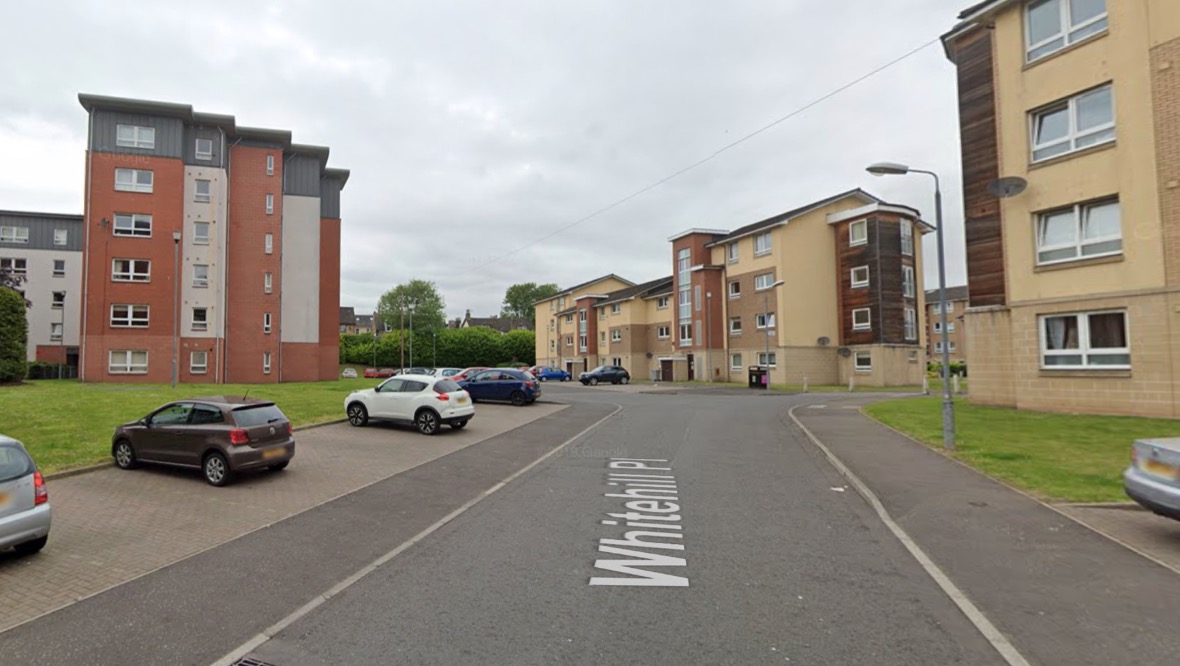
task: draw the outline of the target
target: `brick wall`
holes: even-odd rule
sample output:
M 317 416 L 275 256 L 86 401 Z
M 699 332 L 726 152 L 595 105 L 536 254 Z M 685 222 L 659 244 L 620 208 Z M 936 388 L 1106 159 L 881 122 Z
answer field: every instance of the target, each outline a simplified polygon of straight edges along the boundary
M 1150 50 L 1150 68 L 1152 80 L 1155 142 L 1160 198 L 1160 208 L 1165 259 L 1166 284 L 1171 285 L 1180 285 L 1180 40 L 1172 40 Z
M 320 254 L 320 318 L 318 354 L 318 379 L 324 381 L 335 379 L 339 372 L 339 336 L 337 328 L 340 298 L 341 236 L 341 223 L 340 219 L 321 218 Z M 539 361 L 545 357 L 537 356 Z
M 972 403 L 1001 406 L 1016 406 L 1013 378 L 1015 367 L 1011 346 L 1011 312 L 1003 306 L 984 309 L 969 309 L 964 320 L 968 338 L 972 341 L 967 353 L 967 362 L 969 375 L 969 395 Z

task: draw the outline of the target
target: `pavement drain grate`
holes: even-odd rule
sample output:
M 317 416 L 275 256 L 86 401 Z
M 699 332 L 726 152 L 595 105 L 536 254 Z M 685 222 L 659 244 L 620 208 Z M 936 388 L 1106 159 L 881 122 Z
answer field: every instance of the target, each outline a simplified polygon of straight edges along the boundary
M 250 657 L 243 657 L 233 663 L 232 666 L 277 666 L 277 665 Z

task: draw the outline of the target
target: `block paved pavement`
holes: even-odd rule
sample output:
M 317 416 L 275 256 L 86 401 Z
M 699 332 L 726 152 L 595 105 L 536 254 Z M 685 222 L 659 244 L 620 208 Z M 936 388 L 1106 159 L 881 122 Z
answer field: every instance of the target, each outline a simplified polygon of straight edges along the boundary
M 479 404 L 476 416 L 463 431 L 447 429 L 430 438 L 405 427 L 376 423 L 358 429 L 343 423 L 296 432 L 296 455 L 288 469 L 280 473 L 245 474 L 224 489 L 209 486 L 198 471 L 149 466 L 132 471 L 109 468 L 47 482 L 54 518 L 48 546 L 39 554 L 28 558 L 0 552 L 0 633 L 9 628 L 400 473 L 565 409 L 566 405 L 541 402 L 521 408 L 505 405 Z

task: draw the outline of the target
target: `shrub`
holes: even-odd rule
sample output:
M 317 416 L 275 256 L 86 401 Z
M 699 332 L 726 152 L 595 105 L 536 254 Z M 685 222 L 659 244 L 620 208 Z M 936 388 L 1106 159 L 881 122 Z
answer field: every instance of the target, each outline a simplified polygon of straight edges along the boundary
M 0 287 L 0 383 L 22 382 L 27 374 L 27 364 L 26 360 L 28 327 L 26 313 L 26 306 L 23 296 L 11 288 Z

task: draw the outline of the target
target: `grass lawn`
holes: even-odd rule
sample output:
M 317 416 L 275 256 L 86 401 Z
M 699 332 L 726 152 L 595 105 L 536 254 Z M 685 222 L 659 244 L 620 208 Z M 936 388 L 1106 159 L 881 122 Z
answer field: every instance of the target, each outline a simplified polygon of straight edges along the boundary
M 1122 489 L 1121 473 L 1129 463 L 1131 445 L 1136 438 L 1176 436 L 1180 431 L 1180 422 L 1166 419 L 1056 414 L 971 405 L 964 400 L 956 400 L 957 458 L 988 474 L 1048 500 L 1082 502 L 1129 501 Z M 865 411 L 877 419 L 934 447 L 941 448 L 941 398 L 933 396 L 882 402 L 866 407 Z
M 156 407 L 171 400 L 212 395 L 240 395 L 249 390 L 249 396 L 275 401 L 296 427 L 343 418 L 343 400 L 350 391 L 375 386 L 379 380 L 361 378 L 312 383 L 292 383 L 256 385 L 181 384 L 174 390 L 166 385 L 100 384 L 79 382 L 72 380 L 38 380 L 15 386 L 0 386 L 0 432 L 23 442 L 44 472 L 53 472 L 110 460 L 110 438 L 116 425 L 140 418 Z

